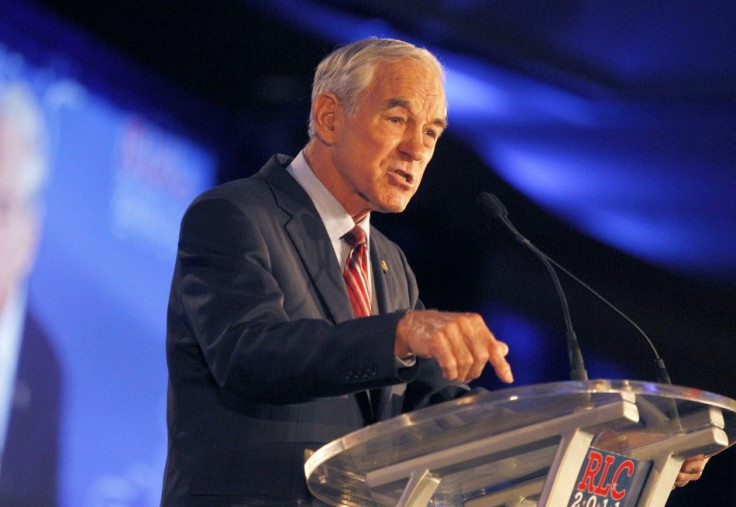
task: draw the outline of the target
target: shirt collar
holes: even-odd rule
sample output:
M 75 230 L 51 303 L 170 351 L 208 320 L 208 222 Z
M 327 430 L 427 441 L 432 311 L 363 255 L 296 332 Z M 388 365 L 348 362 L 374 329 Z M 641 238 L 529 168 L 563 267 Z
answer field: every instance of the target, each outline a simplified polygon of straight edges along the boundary
M 312 200 L 333 244 L 341 241 L 342 236 L 352 229 L 355 224 L 351 216 L 315 175 L 304 156 L 301 150 L 286 170 L 302 187 Z M 368 245 L 370 233 L 370 212 L 359 224 L 366 233 L 366 240 Z

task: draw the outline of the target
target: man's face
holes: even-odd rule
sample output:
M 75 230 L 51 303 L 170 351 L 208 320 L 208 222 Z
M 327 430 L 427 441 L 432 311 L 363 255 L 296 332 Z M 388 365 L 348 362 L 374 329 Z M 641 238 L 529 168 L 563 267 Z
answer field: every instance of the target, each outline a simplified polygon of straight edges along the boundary
M 29 273 L 33 262 L 39 230 L 39 219 L 34 205 L 21 183 L 21 172 L 26 166 L 27 141 L 8 120 L 0 118 L 0 310 L 10 290 L 22 284 Z
M 441 77 L 432 69 L 413 59 L 406 59 L 394 62 L 378 64 L 372 82 L 360 96 L 355 111 L 350 114 L 338 109 L 337 134 L 331 150 L 332 163 L 338 174 L 338 186 L 332 189 L 338 199 L 352 216 L 359 219 L 368 211 L 393 212 L 403 211 L 418 188 L 426 167 L 434 152 L 436 142 L 446 126 L 446 102 Z

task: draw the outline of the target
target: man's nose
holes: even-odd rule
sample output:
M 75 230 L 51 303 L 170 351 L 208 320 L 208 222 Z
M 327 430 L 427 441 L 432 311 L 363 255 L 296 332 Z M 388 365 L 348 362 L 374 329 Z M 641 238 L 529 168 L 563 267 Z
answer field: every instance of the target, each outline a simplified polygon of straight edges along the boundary
M 425 143 L 422 128 L 410 128 L 405 131 L 401 144 L 399 146 L 399 150 L 409 158 L 414 161 L 420 161 L 424 159 L 431 150 Z

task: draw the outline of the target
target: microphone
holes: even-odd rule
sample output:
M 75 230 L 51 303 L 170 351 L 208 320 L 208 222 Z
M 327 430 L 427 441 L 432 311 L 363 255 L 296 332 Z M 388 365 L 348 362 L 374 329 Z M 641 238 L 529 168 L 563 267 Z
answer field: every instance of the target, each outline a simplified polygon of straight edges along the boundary
M 568 338 L 567 343 L 571 366 L 571 378 L 575 380 L 587 380 L 587 374 L 583 367 L 582 357 L 577 340 L 572 327 L 566 300 L 557 276 L 551 265 L 555 266 L 592 294 L 626 321 L 646 340 L 654 355 L 658 381 L 661 383 L 671 385 L 672 383 L 664 362 L 653 343 L 644 331 L 631 319 L 601 295 L 560 264 L 537 248 L 515 228 L 508 218 L 506 208 L 495 195 L 485 192 L 478 196 L 477 201 L 485 215 L 492 220 L 498 219 L 514 236 L 517 240 L 535 253 L 542 261 L 550 272 L 562 302 Z M 581 369 L 586 376 L 580 379 L 573 376 Z
M 588 377 L 577 338 L 573 328 L 566 296 L 562 288 L 559 278 L 548 257 L 519 232 L 508 219 L 506 209 L 503 205 L 494 195 L 484 192 L 479 195 L 477 200 L 483 212 L 491 219 L 499 219 L 513 234 L 515 238 L 537 255 L 547 269 L 551 276 L 561 304 L 566 328 L 566 340 L 571 380 L 587 381 Z

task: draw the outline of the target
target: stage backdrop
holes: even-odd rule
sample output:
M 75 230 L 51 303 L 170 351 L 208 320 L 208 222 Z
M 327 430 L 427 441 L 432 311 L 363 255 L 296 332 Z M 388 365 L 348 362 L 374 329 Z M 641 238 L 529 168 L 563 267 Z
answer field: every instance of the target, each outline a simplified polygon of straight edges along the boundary
M 28 287 L 28 310 L 39 321 L 60 364 L 61 378 L 45 379 L 62 385 L 60 424 L 60 505 L 69 506 L 128 505 L 158 505 L 166 443 L 165 425 L 166 371 L 164 348 L 166 306 L 180 219 L 187 204 L 215 181 L 216 157 L 200 141 L 192 139 L 175 119 L 145 105 L 171 93 L 141 76 L 143 72 L 50 18 L 39 17 L 24 9 L 0 11 L 0 88 L 23 88 L 41 110 L 48 175 L 43 194 L 44 223 L 40 248 Z

